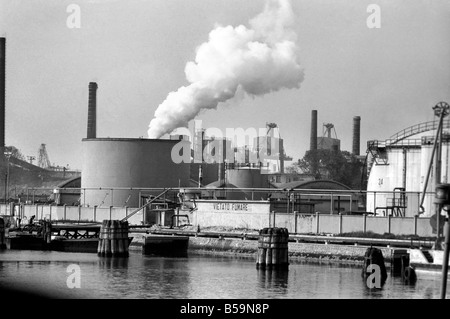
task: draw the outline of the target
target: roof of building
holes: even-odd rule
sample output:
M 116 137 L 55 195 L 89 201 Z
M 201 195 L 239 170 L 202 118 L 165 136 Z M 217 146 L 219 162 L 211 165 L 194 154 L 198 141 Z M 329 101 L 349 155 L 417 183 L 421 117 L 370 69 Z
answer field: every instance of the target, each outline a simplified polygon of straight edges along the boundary
M 81 188 L 81 176 L 78 176 L 64 181 L 60 183 L 55 187 L 59 188 Z
M 331 180 L 315 180 L 311 181 L 297 181 L 286 183 L 279 184 L 273 185 L 276 187 L 280 189 L 324 189 L 347 190 L 351 190 L 351 188 L 339 182 L 338 182 Z

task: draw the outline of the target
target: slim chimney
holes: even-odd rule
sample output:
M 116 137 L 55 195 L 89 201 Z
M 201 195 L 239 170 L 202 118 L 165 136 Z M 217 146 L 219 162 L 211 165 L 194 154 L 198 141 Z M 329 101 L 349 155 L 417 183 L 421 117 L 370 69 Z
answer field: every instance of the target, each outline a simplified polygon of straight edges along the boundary
M 352 151 L 353 155 L 359 156 L 360 154 L 360 120 L 361 120 L 360 116 L 355 116 L 353 119 L 353 144 Z
M 312 153 L 311 173 L 314 177 L 316 180 L 318 177 L 318 165 L 317 152 L 316 154 L 317 148 L 317 110 L 312 110 L 311 119 L 311 129 L 310 146 L 310 150 Z
M 0 40 L 0 148 L 1 154 L 3 157 L 5 146 L 5 112 L 6 104 L 5 106 L 6 94 L 6 38 L 2 37 Z
M 310 146 L 310 150 L 317 150 L 317 110 L 312 110 L 311 119 L 311 127 Z
M 96 92 L 98 87 L 96 82 L 90 82 L 89 85 L 88 111 L 87 132 L 87 138 L 96 138 Z

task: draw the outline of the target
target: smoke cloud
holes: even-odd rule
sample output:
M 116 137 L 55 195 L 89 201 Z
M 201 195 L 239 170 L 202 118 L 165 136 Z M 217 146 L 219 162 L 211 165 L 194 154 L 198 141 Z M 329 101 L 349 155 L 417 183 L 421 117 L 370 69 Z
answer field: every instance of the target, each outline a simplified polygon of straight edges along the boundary
M 289 0 L 269 0 L 266 4 L 263 12 L 249 21 L 249 27 L 242 25 L 236 27 L 228 26 L 218 26 L 210 32 L 208 42 L 203 43 L 197 48 L 195 61 L 188 62 L 185 67 L 185 73 L 190 85 L 181 87 L 176 91 L 169 93 L 166 99 L 159 105 L 149 126 L 148 134 L 149 138 L 159 138 L 179 127 L 188 127 L 188 122 L 196 117 L 201 110 L 216 109 L 220 102 L 224 102 L 234 97 L 239 88 L 249 95 L 257 96 L 284 89 L 299 88 L 304 78 L 304 74 L 298 60 L 298 48 L 296 44 L 296 34 L 291 28 L 295 20 Z

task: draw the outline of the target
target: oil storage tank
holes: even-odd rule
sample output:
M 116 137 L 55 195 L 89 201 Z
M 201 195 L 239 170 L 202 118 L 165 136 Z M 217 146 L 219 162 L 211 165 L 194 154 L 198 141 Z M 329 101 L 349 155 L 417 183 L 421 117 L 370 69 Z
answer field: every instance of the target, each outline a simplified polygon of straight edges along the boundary
M 84 138 L 82 142 L 82 154 L 81 203 L 88 206 L 140 207 L 140 189 L 145 188 L 188 187 L 190 171 L 188 163 L 176 163 L 171 159 L 172 148 L 178 143 L 188 143 L 181 149 L 189 149 L 190 143 L 184 140 L 113 138 Z
M 267 175 L 261 173 L 260 168 L 256 168 L 240 167 L 242 168 L 227 169 L 225 175 L 226 173 L 226 182 L 228 187 L 233 187 L 240 189 L 249 189 L 268 188 L 268 182 Z M 227 195 L 227 199 L 233 199 L 238 200 L 242 199 L 255 200 L 266 199 L 268 195 L 266 191 L 261 191 L 242 190 L 234 192 L 229 192 Z

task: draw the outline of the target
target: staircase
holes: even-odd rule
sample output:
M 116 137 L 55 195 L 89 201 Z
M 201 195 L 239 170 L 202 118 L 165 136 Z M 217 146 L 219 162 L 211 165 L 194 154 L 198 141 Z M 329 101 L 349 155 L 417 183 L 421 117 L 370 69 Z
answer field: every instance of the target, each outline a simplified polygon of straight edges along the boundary
M 422 252 L 424 256 L 427 260 L 429 263 L 433 263 L 433 258 L 429 251 L 427 250 L 422 250 Z

